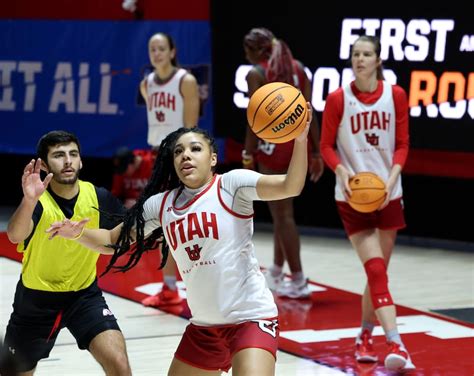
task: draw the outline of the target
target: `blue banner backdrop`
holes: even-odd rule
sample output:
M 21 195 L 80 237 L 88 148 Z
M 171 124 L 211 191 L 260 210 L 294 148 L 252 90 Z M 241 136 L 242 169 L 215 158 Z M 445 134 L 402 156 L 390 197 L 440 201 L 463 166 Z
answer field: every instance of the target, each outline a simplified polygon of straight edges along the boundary
M 176 42 L 178 59 L 180 65 L 193 71 L 199 81 L 201 97 L 203 104 L 199 126 L 212 131 L 212 99 L 210 95 L 211 52 L 210 45 L 210 29 L 208 21 L 128 22 L 92 21 L 16 21 L 0 21 L 0 78 L 0 153 L 35 154 L 36 143 L 42 134 L 55 129 L 64 129 L 74 133 L 81 139 L 83 156 L 108 157 L 113 155 L 117 147 L 126 145 L 132 148 L 146 148 L 146 109 L 139 95 L 139 84 L 145 73 L 150 71 L 148 52 L 148 38 L 156 32 L 165 32 L 171 35 Z

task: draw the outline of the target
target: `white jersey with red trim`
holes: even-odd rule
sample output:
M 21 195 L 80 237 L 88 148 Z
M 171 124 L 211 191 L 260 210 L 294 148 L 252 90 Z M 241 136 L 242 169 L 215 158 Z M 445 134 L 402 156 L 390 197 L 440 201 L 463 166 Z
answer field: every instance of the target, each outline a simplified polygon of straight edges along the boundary
M 250 170 L 235 170 L 222 175 L 216 175 L 208 185 L 201 190 L 178 189 L 158 194 L 148 199 L 144 206 L 144 218 L 151 226 L 146 227 L 146 234 L 154 227 L 162 225 L 165 237 L 187 289 L 187 301 L 192 314 L 191 322 L 197 325 L 207 326 L 239 323 L 250 320 L 277 317 L 277 309 L 272 294 L 268 288 L 256 258 L 252 241 L 253 229 L 253 214 L 252 201 L 257 199 L 256 186 L 260 174 Z
M 163 139 L 170 133 L 184 126 L 184 100 L 180 90 L 180 85 L 183 78 L 187 72 L 185 69 L 179 68 L 169 80 L 160 84 L 155 81 L 155 72 L 148 74 L 146 83 L 147 101 L 148 134 L 147 140 L 148 144 L 153 147 L 158 147 Z
M 383 92 L 379 99 L 373 104 L 364 104 L 357 99 L 352 90 L 350 84 L 343 88 L 344 98 L 344 107 L 342 119 L 337 133 L 337 150 L 343 165 L 352 173 L 368 171 L 378 175 L 386 182 L 392 167 L 395 148 L 395 109 L 392 91 L 392 85 L 383 81 Z M 402 196 L 401 175 L 391 193 L 391 200 Z M 335 195 L 337 201 L 345 201 L 340 182 L 336 180 Z

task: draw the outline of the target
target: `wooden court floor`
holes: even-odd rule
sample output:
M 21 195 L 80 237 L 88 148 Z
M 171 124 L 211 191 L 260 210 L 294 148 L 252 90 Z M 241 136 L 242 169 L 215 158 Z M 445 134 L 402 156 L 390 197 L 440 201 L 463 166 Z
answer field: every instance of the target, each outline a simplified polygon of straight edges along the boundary
M 474 254 L 470 252 L 456 251 L 437 248 L 423 248 L 397 245 L 389 270 L 391 291 L 397 304 L 427 313 L 434 310 L 457 309 L 474 309 Z M 357 299 L 350 310 L 340 310 L 333 301 L 331 306 L 318 286 L 343 290 L 348 293 L 360 294 L 365 283 L 363 269 L 346 239 L 315 236 L 302 236 L 302 256 L 305 274 L 314 282 L 314 293 L 311 300 L 311 311 L 313 316 L 304 316 L 309 306 L 305 301 L 285 301 L 281 308 L 285 315 L 284 324 L 291 326 L 291 318 L 308 320 L 308 328 L 318 321 L 318 311 L 333 310 L 335 321 L 327 325 L 336 328 L 346 326 L 345 321 L 358 322 L 359 312 Z M 126 339 L 131 365 L 134 375 L 165 375 L 181 335 L 188 322 L 185 318 L 143 306 L 132 299 L 106 293 L 106 298 L 111 309 L 117 317 Z M 77 348 L 73 338 L 67 330 L 63 330 L 49 358 L 40 362 L 36 375 L 101 375 L 102 371 L 90 354 Z M 371 369 L 360 369 L 350 366 L 334 366 L 315 354 L 313 359 L 295 355 L 299 353 L 298 346 L 306 346 L 292 341 L 291 351 L 279 351 L 276 375 L 387 375 L 381 366 Z M 11 311 L 14 289 L 20 273 L 20 264 L 11 260 L 0 249 L 0 337 L 2 337 Z M 441 375 L 436 359 L 430 360 L 429 349 L 425 348 L 422 341 L 410 341 L 409 349 L 414 359 L 422 359 L 423 368 L 413 374 L 420 375 Z M 254 237 L 257 255 L 262 266 L 270 266 L 272 259 L 272 234 L 258 231 Z M 331 342 L 331 346 L 322 345 L 326 354 L 332 357 L 349 358 L 352 353 L 353 337 Z M 474 345 L 471 325 L 467 333 L 467 342 L 459 350 L 471 359 L 458 375 L 474 375 Z M 153 273 L 148 277 L 150 283 L 159 281 L 159 276 L 152 265 Z M 134 294 L 138 294 L 140 286 L 136 286 Z

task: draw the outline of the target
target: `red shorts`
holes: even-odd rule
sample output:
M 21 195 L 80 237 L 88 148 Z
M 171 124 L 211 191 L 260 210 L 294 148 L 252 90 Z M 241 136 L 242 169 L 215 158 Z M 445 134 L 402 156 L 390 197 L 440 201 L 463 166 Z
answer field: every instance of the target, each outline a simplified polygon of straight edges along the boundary
M 355 210 L 346 202 L 340 201 L 336 201 L 337 207 L 347 235 L 350 236 L 358 232 L 375 228 L 383 230 L 398 230 L 404 228 L 406 225 L 404 215 L 403 202 L 401 197 L 390 202 L 384 209 L 369 213 L 361 213 Z
M 236 352 L 248 348 L 260 348 L 269 351 L 276 358 L 276 354 L 278 346 L 279 330 L 277 319 L 269 319 L 267 320 L 254 320 L 235 325 L 228 325 L 208 327 L 194 325 L 192 323 L 187 326 L 179 345 L 175 353 L 175 357 L 181 361 L 195 367 L 206 370 L 221 370 L 227 372 L 231 367 L 232 358 Z
M 275 173 L 286 173 L 292 156 L 294 141 L 290 141 L 282 144 L 276 144 L 265 142 L 260 140 L 257 155 L 257 160 L 259 167 L 263 167 L 265 172 L 268 171 L 272 171 Z M 308 144 L 308 163 L 310 162 L 311 152 L 311 147 L 309 142 Z

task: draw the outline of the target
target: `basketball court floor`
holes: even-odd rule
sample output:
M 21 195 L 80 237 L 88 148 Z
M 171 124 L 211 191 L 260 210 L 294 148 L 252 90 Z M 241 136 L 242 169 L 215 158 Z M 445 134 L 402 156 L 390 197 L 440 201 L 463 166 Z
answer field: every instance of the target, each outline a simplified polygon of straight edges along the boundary
M 391 291 L 397 306 L 399 330 L 417 368 L 406 375 L 474 376 L 474 252 L 397 245 L 389 270 Z M 277 299 L 280 316 L 281 337 L 276 372 L 278 376 L 329 375 L 389 375 L 381 362 L 374 364 L 358 364 L 353 360 L 354 342 L 360 320 L 359 302 L 365 281 L 362 266 L 345 238 L 304 235 L 302 239 L 302 256 L 305 274 L 311 279 L 312 299 L 299 300 Z M 158 261 L 156 253 L 151 252 L 133 269 L 126 273 L 109 273 L 100 280 L 110 307 L 118 319 L 126 339 L 130 361 L 134 375 L 166 375 L 175 349 L 188 322 L 189 312 L 187 305 L 175 306 L 165 311 L 144 307 L 138 301 L 161 288 L 161 273 L 156 270 Z M 73 338 L 67 330 L 63 330 L 49 358 L 39 362 L 36 375 L 102 375 L 102 371 L 89 353 L 78 349 Z M 14 289 L 20 273 L 19 258 L 4 233 L 0 233 L 0 338 L 2 338 L 11 311 Z M 264 231 L 256 231 L 254 238 L 257 255 L 263 267 L 270 266 L 272 259 L 272 234 Z M 375 346 L 382 361 L 385 351 L 384 336 L 378 326 L 374 333 Z M 104 259 L 99 264 L 100 271 L 108 261 Z M 181 284 L 180 293 L 185 297 L 185 288 Z

